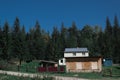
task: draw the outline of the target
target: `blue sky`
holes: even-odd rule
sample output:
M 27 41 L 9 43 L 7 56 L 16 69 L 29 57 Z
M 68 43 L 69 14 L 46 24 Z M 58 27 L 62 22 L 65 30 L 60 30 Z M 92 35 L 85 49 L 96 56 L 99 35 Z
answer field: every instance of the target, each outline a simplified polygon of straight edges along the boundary
M 73 21 L 76 23 L 77 27 L 81 29 L 84 26 L 88 24 L 89 25 L 93 26 L 97 25 L 103 27 L 104 29 L 105 25 L 106 17 L 108 16 L 112 24 L 113 24 L 114 17 L 116 14 L 118 18 L 120 21 L 120 0 L 0 0 L 0 24 L 3 25 L 5 21 L 8 21 L 11 27 L 12 26 L 13 26 L 14 21 L 17 16 L 20 20 L 20 24 L 25 26 L 27 31 L 32 27 L 35 25 L 36 20 L 38 20 L 41 26 L 41 28 L 47 31 L 52 31 L 53 27 L 56 26 L 59 28 L 61 27 L 61 23 L 64 22 L 64 24 L 66 27 L 70 27 Z

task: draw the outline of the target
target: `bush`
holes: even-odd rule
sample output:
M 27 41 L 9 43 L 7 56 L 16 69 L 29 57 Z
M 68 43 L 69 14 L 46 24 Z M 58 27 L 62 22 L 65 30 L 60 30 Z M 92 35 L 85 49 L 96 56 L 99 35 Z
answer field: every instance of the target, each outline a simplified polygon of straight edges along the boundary
M 0 63 L 0 68 L 1 70 L 5 70 L 7 67 L 7 62 L 3 60 L 1 60 Z
M 17 65 L 15 64 L 13 64 L 9 62 L 4 60 L 0 60 L 0 69 L 3 70 L 13 71 L 17 71 Z

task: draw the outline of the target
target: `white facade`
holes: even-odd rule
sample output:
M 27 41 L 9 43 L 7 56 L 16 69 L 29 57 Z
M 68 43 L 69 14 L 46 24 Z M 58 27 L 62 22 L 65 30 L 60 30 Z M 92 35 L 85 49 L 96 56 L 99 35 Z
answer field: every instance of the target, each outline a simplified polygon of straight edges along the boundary
M 89 55 L 89 53 L 87 52 L 81 52 L 79 53 L 64 53 L 64 57 L 88 57 Z

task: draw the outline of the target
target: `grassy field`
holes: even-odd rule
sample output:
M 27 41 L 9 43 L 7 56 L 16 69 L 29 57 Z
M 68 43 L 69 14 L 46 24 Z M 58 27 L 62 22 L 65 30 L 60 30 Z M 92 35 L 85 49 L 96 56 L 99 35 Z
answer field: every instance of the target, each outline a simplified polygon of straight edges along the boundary
M 119 76 L 120 78 L 120 66 L 111 66 L 109 67 L 103 67 L 103 75 L 106 76 L 113 76 L 111 77 Z
M 92 80 L 96 79 L 101 80 L 120 80 L 120 76 L 116 76 L 112 77 L 108 76 L 102 76 L 102 74 L 100 73 L 63 73 L 61 74 L 56 74 L 54 75 L 64 76 L 75 77 L 88 79 Z
M 46 78 L 45 76 L 43 79 L 37 78 L 39 77 L 34 78 L 24 77 L 12 76 L 10 75 L 0 74 L 0 80 L 53 80 L 53 78 L 49 77 Z

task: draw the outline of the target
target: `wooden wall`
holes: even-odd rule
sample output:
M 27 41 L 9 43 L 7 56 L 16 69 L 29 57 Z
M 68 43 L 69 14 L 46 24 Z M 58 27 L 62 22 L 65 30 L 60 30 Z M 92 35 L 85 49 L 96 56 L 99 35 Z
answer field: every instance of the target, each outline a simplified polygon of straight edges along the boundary
M 66 58 L 66 66 L 67 72 L 94 72 L 92 71 L 96 72 L 100 72 L 102 69 L 101 57 L 82 57 L 78 58 Z

